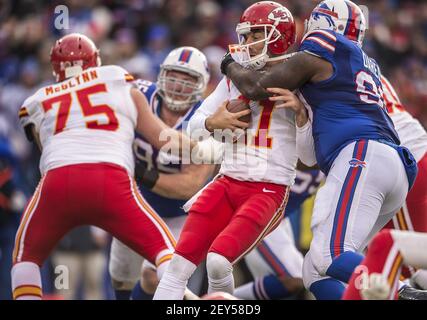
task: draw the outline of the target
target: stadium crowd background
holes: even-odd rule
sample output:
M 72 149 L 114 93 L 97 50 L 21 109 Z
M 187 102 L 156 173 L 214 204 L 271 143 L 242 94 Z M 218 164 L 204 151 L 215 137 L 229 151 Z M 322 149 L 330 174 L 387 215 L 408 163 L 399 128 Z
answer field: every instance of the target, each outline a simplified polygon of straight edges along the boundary
M 73 32 L 83 33 L 92 38 L 100 49 L 103 64 L 119 64 L 137 77 L 155 81 L 160 64 L 169 51 L 177 46 L 189 45 L 202 49 L 207 56 L 211 66 L 211 81 L 209 89 L 213 89 L 220 78 L 219 64 L 228 44 L 236 42 L 235 26 L 243 10 L 256 1 L 252 0 L 74 0 L 65 1 L 0 0 L 0 159 L 0 190 L 10 201 L 0 202 L 0 299 L 10 298 L 10 253 L 15 231 L 27 196 L 33 191 L 39 178 L 38 167 L 38 151 L 26 141 L 18 122 L 17 112 L 23 101 L 41 86 L 53 81 L 49 59 L 49 51 L 55 40 L 62 35 Z M 419 119 L 427 128 L 427 1 L 419 0 L 365 0 L 356 2 L 367 6 L 369 10 L 369 26 L 364 47 L 368 54 L 379 62 L 383 73 L 389 78 L 409 112 Z M 105 238 L 98 232 L 91 232 L 83 231 L 88 242 L 79 243 L 70 249 L 73 238 L 63 241 L 60 247 L 66 252 L 75 250 L 79 253 L 107 251 Z M 319 0 L 278 0 L 288 7 L 296 19 L 300 39 L 304 28 L 304 21 Z M 69 29 L 55 29 L 55 8 L 59 5 L 66 5 L 69 11 Z M 12 168 L 14 174 L 11 185 L 1 184 L 6 167 Z M 105 258 L 98 267 L 105 269 Z M 85 238 L 80 233 L 74 239 Z M 104 298 L 111 297 L 106 290 Z

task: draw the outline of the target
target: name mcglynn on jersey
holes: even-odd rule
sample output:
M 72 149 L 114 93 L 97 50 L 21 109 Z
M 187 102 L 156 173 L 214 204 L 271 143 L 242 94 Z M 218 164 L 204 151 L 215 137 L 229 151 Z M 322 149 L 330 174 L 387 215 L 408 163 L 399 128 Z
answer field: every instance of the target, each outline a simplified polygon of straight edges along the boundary
M 82 73 L 82 74 L 56 85 L 45 87 L 45 95 L 48 96 L 63 91 L 74 88 L 80 85 L 88 82 L 93 81 L 98 79 L 98 74 L 96 70 L 94 70 L 96 69 L 85 72 Z M 129 75 L 127 76 L 129 79 L 133 76 Z

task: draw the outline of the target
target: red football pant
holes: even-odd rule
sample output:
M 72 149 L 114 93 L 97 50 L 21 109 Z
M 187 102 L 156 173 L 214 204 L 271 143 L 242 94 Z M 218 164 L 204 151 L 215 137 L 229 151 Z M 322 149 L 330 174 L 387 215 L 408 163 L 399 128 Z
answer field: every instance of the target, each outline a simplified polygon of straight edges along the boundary
M 423 232 L 427 233 L 427 152 L 422 159 L 417 163 L 418 167 L 418 173 L 415 182 L 406 199 L 405 204 L 393 218 L 384 228 L 393 228 L 397 230 Z M 405 278 L 410 277 L 415 271 L 415 269 L 411 267 L 405 267 L 402 273 Z
M 376 235 L 369 246 L 367 254 L 361 264 L 356 268 L 351 277 L 342 299 L 345 300 L 362 300 L 359 289 L 362 284 L 361 281 L 362 273 L 366 273 L 369 275 L 373 273 L 378 273 L 383 274 L 392 289 L 389 299 L 395 299 L 397 292 L 398 282 L 400 275 L 403 260 L 399 250 L 393 250 L 394 241 L 389 229 L 385 229 Z
M 289 193 L 289 187 L 271 183 L 240 181 L 224 175 L 208 185 L 198 198 L 191 208 L 187 219 L 180 236 L 175 252 L 193 263 L 197 265 L 205 258 L 208 252 L 214 252 L 223 256 L 234 264 L 261 241 L 268 233 L 275 229 L 282 219 Z
M 60 239 L 69 231 L 75 227 L 82 225 L 95 225 L 105 230 L 153 263 L 159 264 L 167 259 L 166 255 L 156 262 L 156 256 L 163 250 L 174 250 L 175 240 L 166 225 L 143 198 L 139 192 L 134 179 L 122 168 L 113 164 L 99 163 L 97 164 L 80 164 L 61 167 L 48 171 L 41 180 L 22 217 L 16 236 L 13 257 L 14 264 L 25 261 L 35 263 L 40 266 Z

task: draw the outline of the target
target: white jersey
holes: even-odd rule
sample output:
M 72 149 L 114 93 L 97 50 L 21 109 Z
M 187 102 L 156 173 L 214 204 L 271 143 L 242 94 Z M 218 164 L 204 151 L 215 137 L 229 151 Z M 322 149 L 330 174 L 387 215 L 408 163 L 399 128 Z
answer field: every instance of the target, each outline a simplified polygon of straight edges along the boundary
M 40 163 L 40 170 L 42 175 L 51 169 L 73 164 L 86 163 L 112 163 L 124 167 L 133 177 L 134 165 L 132 146 L 137 118 L 137 111 L 130 94 L 132 77 L 123 68 L 116 66 L 103 66 L 88 69 L 79 75 L 59 83 L 44 87 L 39 90 L 25 101 L 19 113 L 20 120 L 23 127 L 31 123 L 35 125 L 35 130 L 39 135 L 42 148 L 42 153 Z
M 248 101 L 252 112 L 250 126 L 247 130 L 247 138 L 245 143 L 228 144 L 225 149 L 224 158 L 221 165 L 220 174 L 244 181 L 256 181 L 269 182 L 284 185 L 293 185 L 296 173 L 295 168 L 297 162 L 295 116 L 294 112 L 286 108 L 275 108 L 274 103 L 267 100 L 262 101 Z M 211 95 L 207 97 L 191 119 L 187 131 L 193 136 L 198 129 L 206 132 L 205 123 L 206 118 L 214 113 L 224 101 L 243 97 L 230 80 L 223 78 Z
M 393 87 L 385 77 L 382 77 L 382 83 L 384 92 L 383 96 L 389 115 L 391 118 L 397 131 L 402 145 L 408 148 L 414 156 L 417 162 L 422 159 L 422 158 L 427 151 L 427 135 L 426 131 L 417 119 L 416 119 L 409 113 L 405 110 L 398 97 Z

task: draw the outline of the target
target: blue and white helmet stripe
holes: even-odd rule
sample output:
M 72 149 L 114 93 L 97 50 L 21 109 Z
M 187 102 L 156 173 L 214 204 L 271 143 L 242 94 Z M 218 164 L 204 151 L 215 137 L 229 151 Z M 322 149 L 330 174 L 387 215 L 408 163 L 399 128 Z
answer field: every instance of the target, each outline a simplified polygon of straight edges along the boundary
M 331 30 L 345 36 L 350 40 L 358 42 L 361 47 L 366 29 L 366 20 L 361 8 L 351 1 L 347 0 L 325 0 L 314 8 L 306 25 L 306 33 L 310 32 L 317 29 L 322 29 Z

